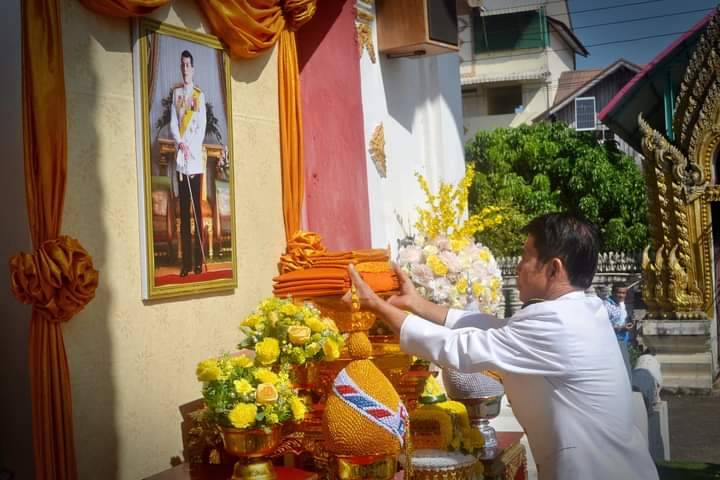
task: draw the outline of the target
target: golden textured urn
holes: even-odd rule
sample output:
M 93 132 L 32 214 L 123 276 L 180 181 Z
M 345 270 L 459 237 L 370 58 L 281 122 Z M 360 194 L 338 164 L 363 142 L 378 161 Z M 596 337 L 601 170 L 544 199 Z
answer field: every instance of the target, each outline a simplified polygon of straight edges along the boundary
M 227 427 L 220 427 L 220 431 L 226 451 L 240 459 L 234 464 L 232 480 L 273 480 L 277 478 L 271 462 L 267 457 L 275 451 L 283 439 L 282 425 L 276 425 L 269 429 L 239 429 Z

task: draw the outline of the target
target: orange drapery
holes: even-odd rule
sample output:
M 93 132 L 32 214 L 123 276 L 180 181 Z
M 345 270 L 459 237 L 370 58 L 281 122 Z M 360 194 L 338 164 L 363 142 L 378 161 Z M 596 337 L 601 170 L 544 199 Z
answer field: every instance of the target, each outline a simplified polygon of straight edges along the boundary
M 32 427 L 35 463 L 35 479 L 77 479 L 77 474 L 73 436 L 72 406 L 69 373 L 62 332 L 62 322 L 68 320 L 93 298 L 98 276 L 92 265 L 92 260 L 76 240 L 59 235 L 63 212 L 67 167 L 66 123 L 64 73 L 60 16 L 57 0 L 24 0 L 22 4 L 22 29 L 24 162 L 26 201 L 34 254 L 17 254 L 10 261 L 13 294 L 21 301 L 33 305 L 29 343 L 32 407 Z
M 77 470 L 74 445 L 70 381 L 61 323 L 69 320 L 93 298 L 98 282 L 98 274 L 93 267 L 91 258 L 76 240 L 60 235 L 67 171 L 65 92 L 61 26 L 57 0 L 23 0 L 22 5 L 23 115 L 26 200 L 34 254 L 18 254 L 10 260 L 13 293 L 21 302 L 33 304 L 29 346 L 35 473 L 37 479 L 77 479 Z M 286 236 L 288 240 L 299 230 L 303 195 L 303 154 L 298 67 L 294 31 L 314 15 L 317 0 L 197 0 L 199 7 L 208 16 L 216 34 L 228 44 L 233 55 L 250 58 L 280 41 L 278 59 L 283 206 Z M 79 0 L 87 7 L 101 14 L 120 17 L 143 16 L 171 0 Z
M 227 44 L 233 57 L 252 58 L 279 42 L 278 61 L 279 111 L 283 207 L 283 214 L 287 242 L 300 228 L 304 188 L 304 166 L 303 139 L 299 82 L 299 71 L 294 32 L 312 18 L 316 10 L 316 0 L 196 0 L 197 5 L 207 17 L 215 34 Z M 100 14 L 124 17 L 143 15 L 160 6 L 167 4 L 171 0 L 80 0 L 86 7 Z
M 214 33 L 228 45 L 233 56 L 245 58 L 252 58 L 279 40 L 278 62 L 279 106 L 283 207 L 286 241 L 290 240 L 300 228 L 304 188 L 304 159 L 298 62 L 294 32 L 312 18 L 316 10 L 316 0 L 197 0 L 197 4 L 203 11 L 211 23 Z

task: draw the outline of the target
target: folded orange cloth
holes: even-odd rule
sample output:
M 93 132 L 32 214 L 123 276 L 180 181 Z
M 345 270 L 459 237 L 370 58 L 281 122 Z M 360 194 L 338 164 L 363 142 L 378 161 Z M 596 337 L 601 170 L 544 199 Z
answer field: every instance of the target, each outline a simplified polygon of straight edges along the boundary
M 347 270 L 331 268 L 314 267 L 301 270 L 298 270 L 282 274 L 273 278 L 273 281 L 280 283 L 284 281 L 292 280 L 307 279 L 343 279 L 347 277 Z

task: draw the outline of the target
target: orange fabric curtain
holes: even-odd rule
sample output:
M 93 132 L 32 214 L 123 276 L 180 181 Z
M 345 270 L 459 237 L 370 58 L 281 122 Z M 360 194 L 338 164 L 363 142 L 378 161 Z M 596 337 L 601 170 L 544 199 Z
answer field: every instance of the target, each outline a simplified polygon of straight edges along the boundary
M 10 260 L 13 292 L 22 302 L 33 304 L 29 343 L 29 360 L 31 380 L 32 424 L 36 479 L 77 479 L 73 434 L 72 405 L 69 372 L 64 345 L 61 322 L 69 319 L 92 298 L 97 282 L 97 273 L 92 267 L 91 259 L 77 242 L 67 237 L 58 237 L 62 220 L 67 164 L 65 92 L 61 26 L 57 0 L 24 0 L 22 6 L 23 117 L 25 186 L 29 222 L 35 254 L 18 254 Z M 78 275 L 73 251 L 84 257 L 86 269 Z M 77 297 L 74 285 L 79 281 L 90 288 Z
M 298 65 L 295 38 L 295 31 L 312 18 L 316 10 L 316 0 L 197 0 L 197 4 L 204 12 L 213 27 L 213 32 L 228 45 L 233 56 L 245 58 L 252 58 L 279 41 L 278 62 L 279 106 L 283 207 L 286 241 L 290 240 L 300 228 L 304 188 L 304 154 Z
M 150 13 L 157 8 L 168 4 L 171 0 L 79 0 L 82 4 L 91 10 L 103 15 L 118 17 L 127 17 L 142 16 Z

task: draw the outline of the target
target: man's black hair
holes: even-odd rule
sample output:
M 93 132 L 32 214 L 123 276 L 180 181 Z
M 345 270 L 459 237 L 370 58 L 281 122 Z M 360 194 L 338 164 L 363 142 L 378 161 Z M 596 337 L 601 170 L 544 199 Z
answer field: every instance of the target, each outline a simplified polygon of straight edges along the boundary
M 535 247 L 538 252 L 539 262 L 546 263 L 554 258 L 560 258 L 568 274 L 569 282 L 575 287 L 585 289 L 591 285 L 597 267 L 599 246 L 599 239 L 597 229 L 594 225 L 575 215 L 567 213 L 552 213 L 539 216 L 531 221 L 523 229 L 523 233 L 533 236 Z
M 189 58 L 190 60 L 191 66 L 195 67 L 194 66 L 194 59 L 192 55 L 188 50 L 184 50 L 181 54 L 181 61 L 182 63 L 182 58 Z

